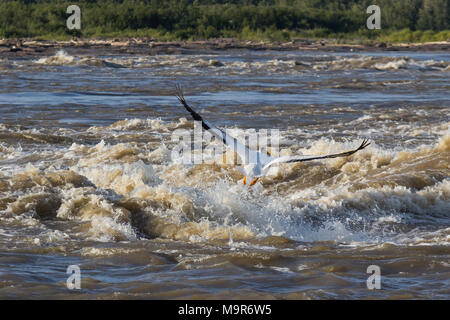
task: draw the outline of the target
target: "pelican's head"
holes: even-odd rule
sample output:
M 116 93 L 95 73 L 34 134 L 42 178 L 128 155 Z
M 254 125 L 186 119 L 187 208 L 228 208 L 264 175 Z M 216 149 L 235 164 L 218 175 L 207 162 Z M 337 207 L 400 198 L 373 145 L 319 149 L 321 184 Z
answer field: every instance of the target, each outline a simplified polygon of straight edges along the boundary
M 236 168 L 245 176 L 251 178 L 252 176 L 252 172 L 251 168 L 247 167 L 250 165 L 247 165 L 243 167 L 239 166 Z
M 248 177 L 255 178 L 261 177 L 263 175 L 261 166 L 255 163 L 251 163 L 244 166 L 243 169 L 244 174 Z
M 262 175 L 263 175 L 261 171 L 261 167 L 256 164 L 249 164 L 242 167 L 237 167 L 240 172 L 244 175 L 243 180 L 243 184 L 246 185 L 247 183 L 247 178 L 249 178 L 249 186 L 251 186 L 255 184 Z

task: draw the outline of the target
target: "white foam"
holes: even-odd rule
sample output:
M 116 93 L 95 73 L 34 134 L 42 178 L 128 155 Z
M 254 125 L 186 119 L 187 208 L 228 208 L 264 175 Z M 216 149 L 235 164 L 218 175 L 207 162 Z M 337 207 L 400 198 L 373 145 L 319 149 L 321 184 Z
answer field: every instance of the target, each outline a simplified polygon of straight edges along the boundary
M 67 54 L 64 50 L 58 50 L 54 56 L 42 58 L 35 61 L 36 64 L 49 65 L 69 65 L 75 63 L 75 57 Z

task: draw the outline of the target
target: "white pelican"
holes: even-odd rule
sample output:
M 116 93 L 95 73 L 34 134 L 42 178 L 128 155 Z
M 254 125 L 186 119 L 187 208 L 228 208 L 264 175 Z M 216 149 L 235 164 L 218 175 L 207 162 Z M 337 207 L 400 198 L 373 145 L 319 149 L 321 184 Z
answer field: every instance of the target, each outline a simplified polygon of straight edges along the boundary
M 332 158 L 349 156 L 367 147 L 371 143 L 366 139 L 364 139 L 360 146 L 356 149 L 349 151 L 335 154 L 323 155 L 312 155 L 302 156 L 304 155 L 294 156 L 273 157 L 265 150 L 258 151 L 252 150 L 222 130 L 214 126 L 204 119 L 188 105 L 180 88 L 177 84 L 176 89 L 176 96 L 181 103 L 191 115 L 195 121 L 201 121 L 203 128 L 215 136 L 223 141 L 225 145 L 233 148 L 238 154 L 243 162 L 247 155 L 252 159 L 256 159 L 256 161 L 237 168 L 244 174 L 243 183 L 245 186 L 246 182 L 246 176 L 252 179 L 249 185 L 250 186 L 254 185 L 261 177 L 265 176 L 272 165 L 280 163 L 289 163 L 300 162 Z

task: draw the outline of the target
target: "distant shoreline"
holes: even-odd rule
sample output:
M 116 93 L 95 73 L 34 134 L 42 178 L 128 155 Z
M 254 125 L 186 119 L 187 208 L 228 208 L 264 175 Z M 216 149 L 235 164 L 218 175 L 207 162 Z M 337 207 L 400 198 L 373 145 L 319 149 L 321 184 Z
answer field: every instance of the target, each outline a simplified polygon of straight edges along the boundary
M 149 55 L 166 54 L 191 54 L 229 50 L 246 50 L 309 51 L 354 52 L 363 51 L 441 51 L 450 49 L 450 42 L 446 41 L 440 42 L 412 43 L 378 43 L 371 45 L 366 44 L 338 43 L 325 39 L 320 40 L 298 39 L 286 42 L 250 41 L 239 40 L 231 38 L 199 41 L 160 41 L 150 38 L 74 39 L 66 41 L 46 40 L 39 40 L 23 38 L 19 39 L 0 39 L 0 57 L 17 57 L 50 55 L 60 49 L 69 49 L 73 52 L 81 54 L 99 50 L 105 54 L 145 54 Z

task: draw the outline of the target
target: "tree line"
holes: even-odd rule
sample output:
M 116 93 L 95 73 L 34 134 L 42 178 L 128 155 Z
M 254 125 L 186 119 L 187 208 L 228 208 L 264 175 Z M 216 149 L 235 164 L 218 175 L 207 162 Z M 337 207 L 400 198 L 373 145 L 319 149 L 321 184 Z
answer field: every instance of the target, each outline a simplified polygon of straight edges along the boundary
M 449 0 L 251 0 L 103 0 L 97 1 L 87 0 L 81 1 L 51 0 L 1 0 L 0 5 L 0 37 L 69 38 L 73 36 L 91 37 L 147 36 L 170 40 L 189 39 L 205 39 L 225 37 L 233 37 L 249 39 L 286 40 L 296 37 L 324 38 L 328 37 L 343 38 L 373 38 L 386 37 L 394 34 L 404 37 L 422 36 L 427 35 L 448 39 L 450 26 L 449 12 L 450 8 Z M 66 21 L 69 16 L 66 12 L 67 6 L 77 4 L 81 9 L 82 30 L 67 30 Z M 367 14 L 366 7 L 375 4 L 381 8 L 381 30 L 367 30 L 366 25 Z

